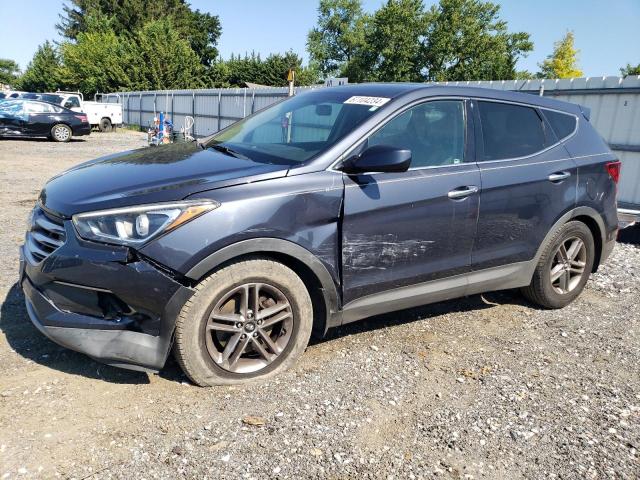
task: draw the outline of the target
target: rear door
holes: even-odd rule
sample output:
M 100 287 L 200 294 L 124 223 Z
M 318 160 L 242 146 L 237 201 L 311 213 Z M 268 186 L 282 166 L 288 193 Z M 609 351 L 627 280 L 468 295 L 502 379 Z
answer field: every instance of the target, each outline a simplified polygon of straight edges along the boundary
M 345 303 L 369 295 L 405 286 L 462 274 L 469 271 L 477 218 L 480 176 L 469 146 L 473 144 L 473 132 L 464 99 L 431 100 L 410 108 L 398 115 L 370 136 L 360 148 L 382 144 L 412 150 L 412 162 L 409 171 L 398 173 L 374 173 L 355 175 L 344 175 L 345 191 L 342 237 L 343 291 Z
M 577 168 L 564 146 L 560 143 L 541 112 L 536 107 L 497 101 L 480 100 L 474 102 L 478 131 L 478 161 L 482 185 L 477 235 L 472 257 L 473 269 L 480 270 L 530 260 L 534 257 L 544 237 L 558 219 L 576 205 L 577 181 Z
M 53 122 L 54 108 L 51 104 L 29 101 L 25 101 L 25 110 L 26 120 L 24 126 L 24 132 L 26 135 L 41 136 L 48 136 Z

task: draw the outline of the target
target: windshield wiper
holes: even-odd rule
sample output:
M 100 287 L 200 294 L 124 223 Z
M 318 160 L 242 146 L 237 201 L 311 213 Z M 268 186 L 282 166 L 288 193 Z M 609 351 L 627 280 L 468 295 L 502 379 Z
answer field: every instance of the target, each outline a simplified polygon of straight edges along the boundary
M 237 151 L 230 148 L 221 144 L 215 144 L 208 147 L 233 157 L 248 160 L 250 160 L 250 158 Z

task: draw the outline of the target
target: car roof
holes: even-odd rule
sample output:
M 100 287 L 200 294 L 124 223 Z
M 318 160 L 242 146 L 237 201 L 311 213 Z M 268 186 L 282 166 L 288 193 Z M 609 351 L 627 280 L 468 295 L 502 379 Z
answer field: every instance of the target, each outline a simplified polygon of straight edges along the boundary
M 66 112 L 76 113 L 75 112 L 56 103 L 51 102 L 37 99 L 27 98 L 13 98 L 9 99 L 5 99 L 5 101 L 9 102 L 10 101 L 32 102 L 46 104 L 54 106 L 63 110 Z
M 504 101 L 527 104 L 544 108 L 556 109 L 573 113 L 580 113 L 579 105 L 529 93 L 476 87 L 446 85 L 423 83 L 365 83 L 339 86 L 329 88 L 360 96 L 380 96 L 395 99 L 412 93 L 416 96 L 421 97 L 448 96 L 457 96 Z

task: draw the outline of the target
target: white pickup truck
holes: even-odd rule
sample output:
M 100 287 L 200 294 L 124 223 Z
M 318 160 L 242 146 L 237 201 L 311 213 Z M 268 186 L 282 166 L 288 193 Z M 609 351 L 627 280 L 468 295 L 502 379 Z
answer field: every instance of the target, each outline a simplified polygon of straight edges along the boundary
M 97 126 L 101 132 L 108 132 L 117 126 L 121 125 L 123 121 L 122 105 L 115 103 L 104 103 L 93 101 L 85 101 L 83 95 L 78 92 L 55 91 L 57 92 L 48 94 L 57 96 L 61 98 L 59 102 L 55 102 L 66 108 L 79 112 L 85 113 L 92 127 Z

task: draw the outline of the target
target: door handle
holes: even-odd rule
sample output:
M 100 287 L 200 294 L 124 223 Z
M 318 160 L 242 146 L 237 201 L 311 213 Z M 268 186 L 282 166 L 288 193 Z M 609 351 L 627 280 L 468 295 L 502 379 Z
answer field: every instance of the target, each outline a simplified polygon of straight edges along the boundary
M 465 186 L 449 191 L 447 196 L 451 199 L 461 199 L 478 192 L 479 188 L 476 186 Z
M 560 172 L 558 172 L 551 174 L 548 176 L 548 180 L 555 183 L 556 182 L 561 182 L 561 181 L 566 179 L 566 178 L 570 177 L 571 173 L 564 171 Z

